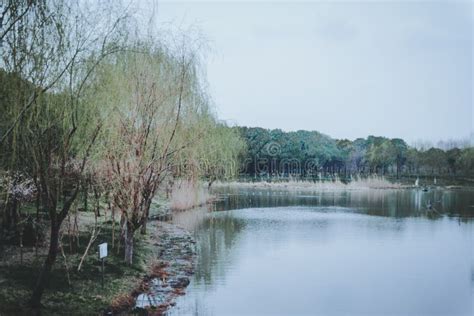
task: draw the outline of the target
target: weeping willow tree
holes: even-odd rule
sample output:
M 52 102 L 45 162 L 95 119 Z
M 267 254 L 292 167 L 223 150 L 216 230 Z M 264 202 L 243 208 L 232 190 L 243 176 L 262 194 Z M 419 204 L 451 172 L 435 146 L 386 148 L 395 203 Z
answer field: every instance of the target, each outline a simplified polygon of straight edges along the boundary
M 39 307 L 42 295 L 58 253 L 59 237 L 61 226 L 78 194 L 82 179 L 82 175 L 101 127 L 98 105 L 90 99 L 91 83 L 96 68 L 104 58 L 121 50 L 124 39 L 128 13 L 111 2 L 91 5 L 87 2 L 68 2 L 52 0 L 38 1 L 9 1 L 2 14 L 2 20 L 9 22 L 8 29 L 2 30 L 1 69 L 2 86 L 7 88 L 2 90 L 2 112 L 0 132 L 1 160 L 2 168 L 10 173 L 21 173 L 34 180 L 38 198 L 49 219 L 50 225 L 49 251 L 33 291 L 30 303 L 34 307 Z
M 204 144 L 200 148 L 199 156 L 200 158 L 200 168 L 203 175 L 208 182 L 209 189 L 215 180 L 228 180 L 233 178 L 238 175 L 243 160 L 243 156 L 247 148 L 246 144 L 235 129 L 228 127 L 224 122 L 215 122 L 209 130 L 209 132 Z
M 102 65 L 97 84 L 102 106 L 102 116 L 105 124 L 99 137 L 96 160 L 107 166 L 107 175 L 111 190 L 111 199 L 114 205 L 121 212 L 121 226 L 124 237 L 125 251 L 125 261 L 130 265 L 133 260 L 134 235 L 140 229 L 145 234 L 151 203 L 164 180 L 170 177 L 185 177 L 198 178 L 213 165 L 220 174 L 230 173 L 229 169 L 223 170 L 227 159 L 236 159 L 235 151 L 240 150 L 240 146 L 226 150 L 231 144 L 229 130 L 222 125 L 218 124 L 211 110 L 202 72 L 200 68 L 201 59 L 198 51 L 186 38 L 176 47 L 148 42 L 137 43 L 126 52 L 116 56 L 107 63 Z M 201 168 L 201 162 L 205 162 L 206 168 Z
M 171 169 L 174 157 L 181 151 L 194 142 L 199 141 L 199 132 L 194 133 L 196 124 L 195 116 L 201 112 L 204 105 L 199 100 L 200 87 L 197 55 L 191 50 L 181 46 L 179 50 L 171 50 L 163 45 L 154 45 L 147 43 L 137 43 L 126 52 L 116 56 L 108 63 L 102 66 L 97 85 L 101 92 L 103 102 L 102 113 L 105 125 L 100 136 L 100 145 L 98 149 L 98 160 L 103 162 L 107 167 L 113 204 L 121 213 L 121 220 L 125 243 L 125 261 L 131 265 L 133 258 L 134 235 L 139 228 L 145 229 L 151 203 L 159 187 Z M 182 135 L 193 135 L 189 138 Z
M 213 182 L 217 180 L 227 180 L 235 177 L 240 169 L 243 154 L 246 149 L 246 144 L 235 129 L 229 127 L 223 122 L 219 122 L 215 117 L 212 112 L 208 110 L 208 112 L 201 116 L 198 124 L 200 131 L 200 138 L 198 142 L 194 142 L 180 153 L 175 160 L 175 177 L 186 178 L 194 182 L 200 180 L 204 180 L 208 183 L 207 187 L 210 188 Z

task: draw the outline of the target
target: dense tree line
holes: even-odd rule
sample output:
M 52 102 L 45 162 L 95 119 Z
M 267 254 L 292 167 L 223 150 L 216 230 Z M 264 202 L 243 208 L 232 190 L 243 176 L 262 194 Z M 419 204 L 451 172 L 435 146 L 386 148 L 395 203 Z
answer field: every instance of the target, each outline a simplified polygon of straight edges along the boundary
M 301 177 L 314 179 L 337 176 L 348 179 L 352 176 L 374 174 L 398 177 L 405 176 L 472 176 L 474 172 L 474 149 L 470 147 L 445 150 L 433 147 L 425 150 L 420 150 L 410 146 L 402 139 L 371 136 L 364 139 L 358 138 L 353 141 L 345 139 L 337 140 L 315 131 L 306 131 L 284 132 L 278 129 L 271 130 L 262 128 L 234 127 L 240 134 L 247 144 L 247 151 L 243 161 L 242 174 L 254 177 L 262 176 Z

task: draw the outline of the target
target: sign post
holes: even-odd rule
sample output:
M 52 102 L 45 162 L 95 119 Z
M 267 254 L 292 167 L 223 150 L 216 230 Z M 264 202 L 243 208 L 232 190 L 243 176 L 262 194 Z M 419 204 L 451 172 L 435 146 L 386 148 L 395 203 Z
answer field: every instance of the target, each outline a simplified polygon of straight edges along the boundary
M 106 258 L 108 254 L 107 251 L 107 243 L 101 243 L 103 244 L 99 244 L 99 259 L 101 260 L 102 266 L 102 289 L 104 286 L 104 266 L 105 256 Z

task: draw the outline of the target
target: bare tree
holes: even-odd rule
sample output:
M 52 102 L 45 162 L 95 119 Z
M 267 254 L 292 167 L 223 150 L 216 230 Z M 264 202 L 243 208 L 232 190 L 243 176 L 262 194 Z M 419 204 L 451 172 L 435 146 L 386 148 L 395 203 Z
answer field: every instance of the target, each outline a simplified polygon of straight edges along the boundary
M 28 1 L 8 0 L 0 3 L 0 44 L 10 31 L 12 31 L 16 24 L 22 20 L 26 15 L 32 11 L 37 10 L 41 13 L 41 9 L 45 2 L 46 1 L 36 1 L 32 0 Z

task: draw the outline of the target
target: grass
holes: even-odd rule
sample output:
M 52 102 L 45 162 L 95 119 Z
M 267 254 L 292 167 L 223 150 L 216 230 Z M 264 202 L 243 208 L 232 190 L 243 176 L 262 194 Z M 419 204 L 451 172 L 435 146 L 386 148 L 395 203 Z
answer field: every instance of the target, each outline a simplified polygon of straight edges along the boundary
M 48 315 L 97 315 L 114 301 L 120 303 L 121 298 L 126 297 L 142 280 L 152 259 L 157 257 L 148 236 L 142 236 L 137 232 L 135 240 L 134 263 L 130 267 L 123 262 L 123 246 L 117 254 L 116 249 L 111 249 L 112 226 L 110 221 L 102 223 L 102 228 L 99 236 L 91 247 L 80 272 L 77 271 L 77 266 L 90 238 L 89 226 L 83 223 L 90 223 L 91 213 L 80 213 L 82 218 L 79 236 L 79 247 L 71 253 L 69 249 L 68 237 L 64 236 L 63 245 L 69 269 L 66 269 L 64 258 L 59 253 L 42 300 L 44 307 L 41 314 Z M 18 247 L 9 247 L 6 251 L 6 255 L 0 263 L 0 315 L 8 315 L 29 314 L 27 302 L 31 295 L 31 291 L 41 268 L 47 251 L 46 247 L 41 248 L 36 258 L 33 248 L 24 248 L 24 263 L 20 264 Z M 109 256 L 106 258 L 104 288 L 101 287 L 101 263 L 98 259 L 97 246 L 100 242 L 109 242 Z

